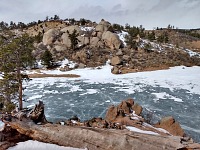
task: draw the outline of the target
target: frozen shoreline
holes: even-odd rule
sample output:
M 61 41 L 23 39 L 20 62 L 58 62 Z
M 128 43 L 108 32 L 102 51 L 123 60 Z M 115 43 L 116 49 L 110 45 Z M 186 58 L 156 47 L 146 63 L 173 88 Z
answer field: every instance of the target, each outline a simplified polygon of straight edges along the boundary
M 132 80 L 138 81 L 138 80 L 142 83 L 152 85 L 158 85 L 162 87 L 168 88 L 173 91 L 175 89 L 177 89 L 181 88 L 186 90 L 191 93 L 200 94 L 200 83 L 199 81 L 200 67 L 196 66 L 190 67 L 181 66 L 171 67 L 170 69 L 153 71 L 141 72 L 115 75 L 111 73 L 111 70 L 112 66 L 111 66 L 107 64 L 107 65 L 101 67 L 101 69 L 89 68 L 81 69 L 77 69 L 65 72 L 61 72 L 59 69 L 55 70 L 41 70 L 41 73 L 50 74 L 60 75 L 61 74 L 73 74 L 80 75 L 80 77 L 78 78 L 69 78 L 65 80 L 84 80 L 84 82 L 91 83 L 113 83 L 121 85 L 125 84 L 129 84 L 129 81 Z M 53 83 L 56 81 L 64 79 L 62 77 L 55 79 L 57 78 L 52 77 L 48 77 L 46 78 L 34 78 L 31 82 L 31 83 L 36 82 L 44 82 Z M 133 86 L 126 90 L 127 94 L 128 93 L 134 90 Z M 35 73 L 33 72 L 27 71 L 28 74 Z M 115 81 L 117 80 L 121 82 L 120 83 Z M 180 101 L 182 100 L 178 100 L 176 101 Z

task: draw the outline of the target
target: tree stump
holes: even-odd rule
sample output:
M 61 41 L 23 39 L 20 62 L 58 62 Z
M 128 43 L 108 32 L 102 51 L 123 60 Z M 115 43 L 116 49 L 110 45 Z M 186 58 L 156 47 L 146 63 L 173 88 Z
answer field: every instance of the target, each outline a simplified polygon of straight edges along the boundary
M 48 121 L 46 119 L 44 112 L 44 105 L 42 101 L 39 101 L 39 104 L 36 104 L 34 108 L 33 108 L 29 114 L 30 119 L 34 121 L 33 122 L 37 124 L 37 123 L 41 122 L 42 123 L 47 123 Z

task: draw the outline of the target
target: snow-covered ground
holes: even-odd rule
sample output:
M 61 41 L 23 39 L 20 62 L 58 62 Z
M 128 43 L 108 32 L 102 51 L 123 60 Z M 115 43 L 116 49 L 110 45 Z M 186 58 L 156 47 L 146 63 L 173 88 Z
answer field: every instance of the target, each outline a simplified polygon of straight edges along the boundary
M 181 88 L 187 90 L 192 93 L 200 94 L 200 83 L 199 81 L 200 67 L 196 66 L 192 67 L 179 66 L 175 67 L 171 67 L 170 69 L 166 70 L 151 71 L 134 73 L 124 74 L 115 75 L 111 73 L 111 68 L 113 67 L 108 64 L 104 66 L 103 65 L 102 69 L 95 69 L 89 68 L 72 70 L 67 72 L 62 72 L 58 70 L 60 69 L 54 70 L 41 70 L 41 73 L 52 74 L 76 74 L 82 76 L 78 79 L 84 80 L 89 83 L 113 83 L 117 84 L 121 85 L 128 84 L 130 80 L 140 80 L 141 83 L 152 85 L 159 85 L 162 87 L 168 88 L 172 90 L 173 91 L 174 89 Z M 61 79 L 51 78 L 45 79 L 34 79 L 30 82 L 37 82 L 37 81 L 41 82 L 45 82 L 48 80 L 49 83 L 53 83 L 58 80 L 60 80 Z M 129 87 L 126 89 L 122 89 L 127 92 L 129 92 L 127 93 L 133 92 L 134 89 L 139 87 Z M 159 94 L 154 93 L 159 97 L 157 98 L 164 98 L 165 96 L 169 97 L 169 95 L 165 95 L 165 93 Z M 67 80 L 78 80 L 75 78 L 71 78 Z M 121 82 L 117 83 L 116 82 L 116 80 L 121 80 Z M 178 99 L 177 99 L 176 100 L 180 102 L 182 101 Z M 26 73 L 30 73 L 32 72 L 28 72 Z
M 8 148 L 8 150 L 88 150 L 86 149 L 81 149 L 69 147 L 59 146 L 58 145 L 45 143 L 31 140 L 25 142 L 21 142 L 16 145 L 16 146 Z

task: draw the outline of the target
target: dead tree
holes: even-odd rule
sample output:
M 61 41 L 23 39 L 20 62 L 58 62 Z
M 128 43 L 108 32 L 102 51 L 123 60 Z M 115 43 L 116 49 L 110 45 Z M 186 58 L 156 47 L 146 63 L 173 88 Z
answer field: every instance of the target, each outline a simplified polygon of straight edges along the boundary
M 44 105 L 42 101 L 39 101 L 39 104 L 36 104 L 34 108 L 33 108 L 29 114 L 30 119 L 34 121 L 33 122 L 37 124 L 37 123 L 41 122 L 42 123 L 47 123 L 48 121 L 46 119 L 44 112 Z

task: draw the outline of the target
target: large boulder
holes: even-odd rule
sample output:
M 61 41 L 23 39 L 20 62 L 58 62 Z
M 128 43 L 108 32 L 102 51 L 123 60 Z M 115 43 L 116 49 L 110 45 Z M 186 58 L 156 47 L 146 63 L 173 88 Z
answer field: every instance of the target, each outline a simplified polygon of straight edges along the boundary
M 106 46 L 112 49 L 119 49 L 122 43 L 121 44 L 121 40 L 120 40 L 118 35 L 109 31 L 107 31 L 102 34 L 102 39 L 105 43 Z
M 109 107 L 106 114 L 105 119 L 106 120 L 109 122 L 114 121 L 118 116 L 119 112 L 118 108 L 113 105 L 114 106 Z
M 71 41 L 69 37 L 69 34 L 67 33 L 63 33 L 63 35 L 61 37 L 61 43 L 63 44 L 67 47 L 71 47 Z
M 61 52 L 66 50 L 66 47 L 62 45 L 55 45 L 55 47 L 54 47 L 57 52 Z
M 141 115 L 143 109 L 141 105 L 140 107 L 140 105 L 136 103 L 131 107 L 133 111 L 135 111 L 136 116 L 137 115 Z
M 69 26 L 62 29 L 61 28 L 61 32 L 67 33 L 68 31 L 71 35 L 72 34 L 74 30 L 78 31 L 76 32 L 80 34 L 81 32 L 81 28 L 79 26 L 75 25 L 71 26 Z
M 60 33 L 59 30 L 53 29 L 52 29 L 48 30 L 48 31 L 44 33 L 43 40 L 43 44 L 45 45 L 49 45 L 55 42 L 58 37 Z
M 79 51 L 72 55 L 72 59 L 78 61 L 76 62 L 80 62 L 86 64 L 87 63 L 88 55 L 87 50 L 82 50 L 80 51 Z
M 98 47 L 98 43 L 100 40 L 100 38 L 96 37 L 92 37 L 90 40 L 90 45 L 94 47 Z
M 181 127 L 180 124 L 176 121 L 175 120 L 172 116 L 168 116 L 170 117 L 165 117 L 161 119 L 161 120 L 158 124 L 154 125 L 159 128 L 162 128 L 166 130 L 171 134 L 177 136 L 184 136 L 184 131 Z
M 119 65 L 122 63 L 122 59 L 121 61 L 120 57 L 116 56 L 114 57 L 112 57 L 111 62 L 110 62 L 112 66 Z
M 88 45 L 90 41 L 89 38 L 90 37 L 78 36 L 77 38 L 79 41 L 79 43 L 77 44 L 82 45 Z
M 118 106 L 119 111 L 120 110 L 123 110 L 125 114 L 130 114 L 131 112 L 131 107 L 130 103 L 126 101 L 122 101 Z
M 108 22 L 104 20 L 100 20 L 102 21 L 96 26 L 95 30 L 98 32 L 102 32 L 102 33 L 106 31 L 112 31 L 112 25 Z

